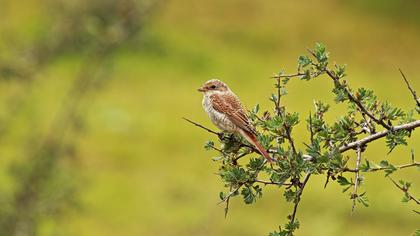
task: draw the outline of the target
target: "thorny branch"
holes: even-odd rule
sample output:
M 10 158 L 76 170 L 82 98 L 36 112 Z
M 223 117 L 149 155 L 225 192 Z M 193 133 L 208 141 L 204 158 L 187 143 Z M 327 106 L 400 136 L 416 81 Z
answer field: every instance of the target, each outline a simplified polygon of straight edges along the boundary
M 328 68 L 328 53 L 322 45 L 316 44 L 316 51 L 308 50 L 316 60 L 305 55 L 298 58 L 298 72 L 294 74 L 286 74 L 280 73 L 272 77 L 276 79 L 275 87 L 277 94 L 273 94 L 270 99 L 274 104 L 274 112 L 275 116 L 271 117 L 268 111 L 264 112 L 264 119 L 258 116 L 258 108 L 248 112 L 256 119 L 256 127 L 261 127 L 265 133 L 259 137 L 266 146 L 270 146 L 272 142 L 276 142 L 278 146 L 269 148 L 268 152 L 281 157 L 269 167 L 264 167 L 265 162 L 260 166 L 260 158 L 250 158 L 247 164 L 239 164 L 237 160 L 254 152 L 259 153 L 253 147 L 246 144 L 239 144 L 240 140 L 228 138 L 222 133 L 216 132 L 188 119 L 183 119 L 206 131 L 217 135 L 223 145 L 221 150 L 228 150 L 220 161 L 221 165 L 219 174 L 229 189 L 227 196 L 222 193 L 223 198 L 221 202 L 226 202 L 225 215 L 228 210 L 230 198 L 239 194 L 243 196 L 246 204 L 254 203 L 256 197 L 261 197 L 261 188 L 256 183 L 265 185 L 286 186 L 284 196 L 288 202 L 293 202 L 294 206 L 283 231 L 280 226 L 280 232 L 272 235 L 285 235 L 292 236 L 294 231 L 300 226 L 296 216 L 303 191 L 312 174 L 327 174 L 327 184 L 330 178 L 335 180 L 347 190 L 353 187 L 353 191 L 351 195 L 353 213 L 357 201 L 367 206 L 364 194 L 358 194 L 358 188 L 361 183 L 360 171 L 371 172 L 384 170 L 388 175 L 398 169 L 420 166 L 412 156 L 412 163 L 397 166 L 389 165 L 387 161 L 381 162 L 381 166 L 370 167 L 368 161 L 366 165 L 361 166 L 362 154 L 366 149 L 368 144 L 376 140 L 386 137 L 388 147 L 392 150 L 395 146 L 403 144 L 407 145 L 406 138 L 410 137 L 411 132 L 420 126 L 420 120 L 414 120 L 412 111 L 405 113 L 400 108 L 378 101 L 372 91 L 360 88 L 357 93 L 350 88 L 345 80 L 340 79 L 345 76 L 345 66 L 336 65 L 334 70 Z M 315 104 L 317 111 L 315 116 L 309 115 L 309 119 L 310 145 L 304 143 L 307 154 L 298 150 L 291 132 L 294 127 L 299 121 L 299 117 L 292 115 L 286 111 L 286 107 L 280 104 L 281 97 L 286 94 L 286 85 L 291 78 L 298 77 L 304 80 L 309 80 L 324 74 L 332 79 L 335 86 L 333 92 L 336 96 L 336 102 L 349 102 L 348 113 L 332 125 L 326 122 L 322 116 L 330 106 L 321 102 Z M 347 158 L 341 154 L 351 150 L 356 150 L 357 154 L 355 170 L 347 167 Z M 419 200 L 408 193 L 409 183 L 405 183 L 401 186 L 391 179 L 394 184 L 405 193 L 407 198 L 419 204 Z M 401 70 L 400 71 L 418 106 L 420 102 Z M 355 181 L 349 181 L 342 175 L 346 172 L 355 173 Z M 258 177 L 260 171 L 269 176 L 268 180 Z M 376 133 L 375 125 L 381 126 L 386 129 Z M 401 125 L 392 125 L 392 121 L 398 121 Z M 354 119 L 356 115 L 361 116 L 360 121 Z M 232 145 L 230 141 L 234 142 L 234 149 L 229 149 Z M 246 146 L 248 149 L 239 149 Z M 360 138 L 365 133 L 366 137 Z
M 355 97 L 346 84 L 341 83 L 339 79 L 335 74 L 335 73 L 330 70 L 327 68 L 325 68 L 324 71 L 334 82 L 342 88 L 343 88 L 347 95 L 349 100 L 358 106 L 358 107 L 361 111 L 363 113 L 370 117 L 376 123 L 381 125 L 385 128 L 389 130 L 393 127 L 387 124 L 382 120 L 377 118 L 367 110 L 367 109 L 360 101 L 360 100 Z M 312 54 L 315 58 L 316 56 L 315 52 L 308 48 L 308 52 Z
M 286 186 L 290 186 L 293 184 L 291 183 L 276 182 L 264 180 L 261 180 L 257 179 L 253 182 L 261 183 L 265 185 L 271 185 Z
M 290 225 L 293 225 L 295 222 L 298 206 L 300 202 L 303 191 L 311 175 L 309 172 L 305 177 L 299 189 L 294 206 L 292 216 L 291 214 L 290 221 Z M 289 235 L 292 235 L 293 232 L 290 232 Z
M 390 130 L 386 130 L 382 131 L 366 137 L 357 141 L 341 146 L 338 151 L 342 153 L 351 149 L 357 148 L 358 146 L 363 147 L 367 144 L 373 141 L 384 137 L 390 132 L 392 132 Z M 411 131 L 420 126 L 420 120 L 416 120 L 416 121 L 401 125 L 392 127 L 393 132 L 394 131 L 405 130 Z
M 214 131 L 208 128 L 204 127 L 204 126 L 199 124 L 184 117 L 181 118 L 183 119 L 190 123 L 194 124 L 194 125 L 203 129 L 207 131 L 208 132 L 209 132 L 218 136 L 221 134 L 219 133 Z
M 361 153 L 362 151 L 360 145 L 357 149 L 357 156 L 356 165 L 355 178 L 354 187 L 354 191 L 351 198 L 353 199 L 352 210 L 352 212 L 354 212 L 356 204 L 356 200 L 358 196 L 357 194 L 357 190 L 359 183 L 359 168 L 361 160 Z
M 279 75 L 276 79 L 277 96 L 277 100 L 275 101 L 274 101 L 276 113 L 277 116 L 280 116 L 281 114 L 280 99 L 281 101 L 281 86 L 280 77 L 278 77 L 282 74 L 280 72 Z
M 413 200 L 416 204 L 420 205 L 420 199 L 418 199 L 412 195 L 412 194 L 408 192 L 408 188 L 405 187 L 400 185 L 390 177 L 388 177 L 393 183 L 395 186 L 405 193 L 405 194 L 408 198 L 409 200 Z
M 413 163 L 401 165 L 399 165 L 393 166 L 397 169 L 401 169 L 413 167 L 420 167 L 420 162 L 413 162 Z M 388 168 L 386 167 L 372 167 L 374 168 L 370 168 L 367 172 L 373 172 L 385 170 Z M 344 167 L 343 172 L 358 172 L 356 171 L 358 170 L 349 168 L 345 168 Z
M 399 71 L 401 74 L 408 88 L 413 96 L 414 99 L 418 107 L 420 107 L 420 101 L 418 97 L 417 96 L 416 91 L 414 91 L 410 85 L 405 75 L 400 68 Z

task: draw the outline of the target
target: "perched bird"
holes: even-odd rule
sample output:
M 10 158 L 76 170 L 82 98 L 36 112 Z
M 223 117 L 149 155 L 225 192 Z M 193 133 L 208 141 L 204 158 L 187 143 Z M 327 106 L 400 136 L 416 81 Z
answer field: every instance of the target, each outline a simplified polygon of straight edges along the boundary
M 254 126 L 252 125 L 241 104 L 238 97 L 231 91 L 227 85 L 219 80 L 213 79 L 206 82 L 203 86 L 198 89 L 198 91 L 204 94 L 202 104 L 204 109 L 209 116 L 212 122 L 221 130 L 239 134 L 255 147 L 270 163 L 272 160 L 268 153 L 261 144 L 257 141 L 257 133 Z

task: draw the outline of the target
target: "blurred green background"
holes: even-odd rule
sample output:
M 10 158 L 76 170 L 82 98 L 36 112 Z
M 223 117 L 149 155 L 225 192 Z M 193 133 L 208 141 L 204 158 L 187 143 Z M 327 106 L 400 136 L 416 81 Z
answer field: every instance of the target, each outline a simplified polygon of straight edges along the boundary
M 195 89 L 210 78 L 221 78 L 240 96 L 244 105 L 249 109 L 259 102 L 264 109 L 272 109 L 268 99 L 274 88 L 270 76 L 282 69 L 292 73 L 296 68 L 297 57 L 316 42 L 325 43 L 334 61 L 347 64 L 350 84 L 355 87 L 364 86 L 375 90 L 379 98 L 406 109 L 413 108 L 413 102 L 397 70 L 402 67 L 415 89 L 420 90 L 420 18 L 418 1 L 377 0 L 363 1 L 326 0 L 322 1 L 170 0 L 157 2 L 136 0 L 50 0 L 0 0 L 0 204 L 0 235 L 227 235 L 265 235 L 283 223 L 292 206 L 284 201 L 281 190 L 267 186 L 263 199 L 251 206 L 244 205 L 240 198 L 232 200 L 228 219 L 224 218 L 223 205 L 217 205 L 219 193 L 223 185 L 215 174 L 218 166 L 210 158 L 217 154 L 204 151 L 203 144 L 213 136 L 183 121 L 183 116 L 213 128 L 201 107 L 201 95 Z M 402 193 L 379 173 L 365 175 L 365 186 L 370 202 L 370 208 L 359 207 L 354 215 L 350 215 L 351 201 L 335 182 L 323 190 L 324 178 L 316 177 L 310 180 L 298 213 L 301 225 L 297 235 L 411 235 L 420 225 L 419 216 L 411 211 L 416 205 L 401 203 Z M 300 113 L 302 122 L 312 107 L 314 98 L 334 103 L 329 79 L 323 78 L 311 82 L 291 81 L 289 94 L 283 101 L 289 109 Z M 407 148 L 400 147 L 388 157 L 383 141 L 373 144 L 364 156 L 372 161 L 388 160 L 397 164 L 410 162 L 410 149 L 420 146 L 420 134 L 414 132 Z M 395 174 L 396 179 L 403 178 L 414 181 L 413 195 L 420 196 L 420 180 L 418 171 L 408 169 Z M 296 141 L 302 149 L 307 136 L 303 121 L 296 132 Z M 330 121 L 336 119 L 344 109 L 340 106 L 329 114 Z

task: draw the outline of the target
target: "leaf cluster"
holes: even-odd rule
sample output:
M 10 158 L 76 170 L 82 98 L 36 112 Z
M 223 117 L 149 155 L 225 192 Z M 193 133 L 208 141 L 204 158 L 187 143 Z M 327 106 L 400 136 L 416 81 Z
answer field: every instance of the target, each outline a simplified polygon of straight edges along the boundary
M 220 148 L 213 142 L 209 142 L 205 145 L 205 149 L 218 151 L 219 156 L 212 159 L 218 162 L 219 166 L 218 174 L 227 190 L 220 193 L 220 197 L 222 201 L 227 203 L 227 210 L 230 198 L 241 195 L 243 200 L 247 204 L 252 204 L 263 195 L 263 186 L 276 186 L 282 189 L 285 201 L 294 205 L 294 212 L 287 216 L 288 223 L 281 230 L 272 232 L 269 236 L 292 235 L 299 226 L 299 222 L 296 216 L 296 212 L 303 190 L 311 175 L 324 175 L 326 179 L 325 187 L 331 179 L 343 187 L 343 193 L 353 189 L 350 197 L 353 201 L 367 207 L 369 203 L 366 192 L 358 194 L 358 188 L 364 184 L 364 178 L 359 172 L 373 172 L 379 170 L 384 171 L 386 178 L 399 169 L 388 161 L 382 161 L 377 165 L 367 160 L 361 163 L 361 154 L 368 148 L 366 143 L 357 146 L 360 156 L 357 161 L 355 169 L 350 168 L 348 163 L 350 158 L 343 153 L 350 149 L 344 148 L 369 135 L 374 135 L 381 130 L 387 131 L 386 142 L 390 152 L 400 145 L 407 145 L 407 141 L 413 129 L 406 129 L 394 130 L 395 125 L 405 124 L 415 121 L 414 110 L 405 111 L 386 102 L 380 101 L 372 90 L 364 88 L 353 89 L 346 80 L 346 66 L 334 63 L 331 68 L 330 55 L 324 45 L 317 43 L 313 49 L 308 49 L 308 55 L 303 55 L 298 58 L 297 73 L 288 75 L 281 72 L 274 76 L 275 82 L 274 87 L 276 91 L 268 99 L 274 104 L 272 109 L 264 110 L 257 104 L 249 113 L 250 120 L 259 132 L 258 140 L 269 152 L 275 161 L 271 163 L 267 162 L 253 147 L 237 134 L 224 134 L 219 138 Z M 295 78 L 306 81 L 310 81 L 316 78 L 330 79 L 333 85 L 332 94 L 336 104 L 346 104 L 347 112 L 332 122 L 328 122 L 325 118 L 332 105 L 315 99 L 313 108 L 304 120 L 310 137 L 307 141 L 300 141 L 306 146 L 303 150 L 297 148 L 294 130 L 297 125 L 301 124 L 302 119 L 299 113 L 289 111 L 281 102 L 282 97 L 287 96 L 287 85 Z M 400 182 L 402 190 L 408 190 L 411 185 L 406 182 Z M 354 179 L 346 177 L 349 173 L 357 175 Z M 247 159 L 248 154 L 253 157 Z

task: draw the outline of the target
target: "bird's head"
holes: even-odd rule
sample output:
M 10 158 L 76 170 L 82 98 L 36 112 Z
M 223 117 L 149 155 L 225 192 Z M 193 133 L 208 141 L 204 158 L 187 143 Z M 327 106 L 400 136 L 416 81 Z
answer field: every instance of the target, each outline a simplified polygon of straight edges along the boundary
M 198 90 L 200 92 L 206 93 L 209 92 L 214 92 L 218 91 L 221 92 L 228 91 L 229 89 L 227 85 L 221 81 L 216 79 L 212 79 L 203 84 Z

